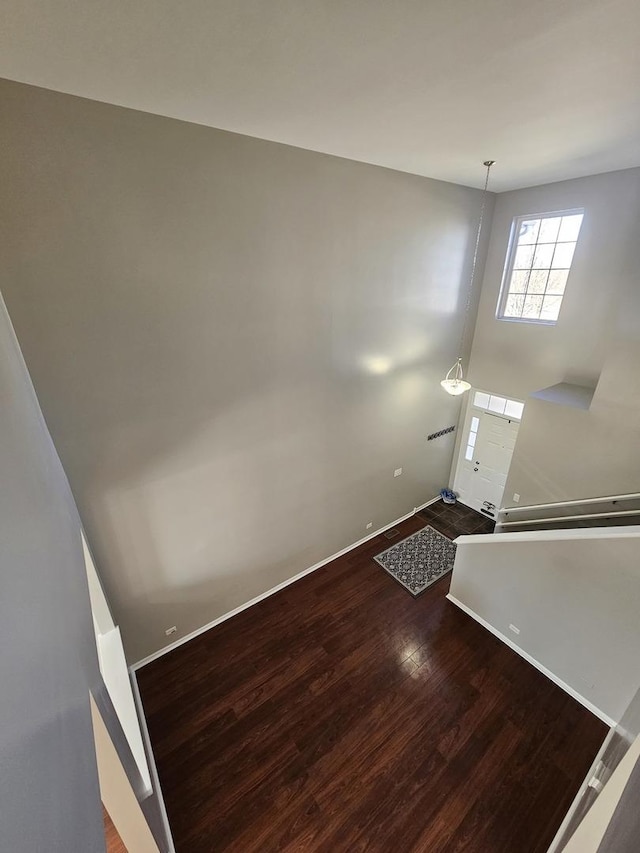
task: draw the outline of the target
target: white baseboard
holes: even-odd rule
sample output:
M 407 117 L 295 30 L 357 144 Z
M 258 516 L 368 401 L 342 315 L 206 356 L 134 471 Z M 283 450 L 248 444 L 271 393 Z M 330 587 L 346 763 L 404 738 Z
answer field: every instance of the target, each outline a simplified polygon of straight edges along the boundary
M 279 584 L 188 634 L 135 663 L 128 667 L 132 673 L 191 640 L 203 633 L 265 599 L 356 548 L 398 524 L 406 520 L 428 506 L 440 500 L 440 496 L 438 495 L 404 515 L 308 568 L 289 578 Z
M 495 628 L 476 613 L 449 593 L 446 598 L 489 631 L 552 681 L 601 720 L 609 727 L 616 727 L 616 722 L 610 717 L 539 662 L 523 650 L 508 637 Z

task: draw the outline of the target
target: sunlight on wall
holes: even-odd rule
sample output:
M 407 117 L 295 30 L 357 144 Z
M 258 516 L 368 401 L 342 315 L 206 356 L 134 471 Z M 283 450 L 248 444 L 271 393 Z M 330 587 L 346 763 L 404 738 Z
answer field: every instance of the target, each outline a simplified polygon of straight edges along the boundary
M 366 356 L 362 358 L 362 367 L 368 372 L 374 375 L 380 375 L 388 373 L 392 367 L 392 362 L 388 357 L 380 356 Z

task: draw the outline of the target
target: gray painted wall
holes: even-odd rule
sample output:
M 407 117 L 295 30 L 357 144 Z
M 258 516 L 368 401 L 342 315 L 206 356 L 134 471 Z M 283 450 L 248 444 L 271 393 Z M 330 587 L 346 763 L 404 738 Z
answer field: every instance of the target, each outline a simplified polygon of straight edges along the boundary
M 127 744 L 99 674 L 80 533 L 80 523 L 69 486 L 48 433 L 7 314 L 0 297 L 0 545 L 0 681 L 2 688 L 0 711 L 0 850 L 15 853 L 92 853 L 104 850 L 102 815 L 88 694 L 93 694 L 135 790 L 142 788 Z M 144 805 L 162 850 L 168 849 L 154 795 Z
M 615 722 L 622 720 L 638 688 L 637 650 L 640 643 L 640 623 L 638 619 L 638 600 L 640 596 L 640 564 L 637 559 L 640 543 L 640 527 L 541 531 L 483 536 L 460 537 L 449 593 L 595 707 Z M 510 624 L 520 629 L 517 636 L 510 631 Z
M 600 845 L 597 849 L 597 853 L 635 853 L 640 845 L 640 812 L 638 808 L 638 802 L 640 795 L 640 764 L 636 763 Z
M 11 231 L 2 256 L 5 296 L 48 423 L 68 475 L 131 662 L 166 645 L 165 628 L 177 625 L 175 640 L 363 537 L 369 521 L 376 530 L 431 498 L 448 482 L 454 436 L 426 443 L 427 434 L 457 422 L 460 401 L 443 394 L 438 382 L 456 357 L 481 196 L 479 191 L 6 82 L 1 83 L 4 215 Z
M 0 849 L 8 851 L 104 851 L 102 818 L 89 705 L 89 690 L 97 687 L 99 676 L 77 514 L 69 490 L 42 418 L 6 313 L 0 301 L 0 541 L 1 569 L 0 622 L 2 629 L 0 668 L 2 699 L 0 703 Z
M 477 387 L 488 387 L 523 400 L 532 392 L 563 381 L 586 385 L 595 384 L 603 368 L 615 316 L 618 293 L 627 281 L 629 260 L 636 253 L 640 168 L 535 187 L 501 194 L 497 197 L 472 353 L 471 376 Z M 585 207 L 585 215 L 559 320 L 555 326 L 515 323 L 496 319 L 496 310 L 513 217 L 523 214 L 567 209 Z
M 637 451 L 640 434 L 640 291 L 637 278 L 640 267 L 640 168 L 507 193 L 499 196 L 496 205 L 471 360 L 470 379 L 476 386 L 524 399 L 532 392 L 564 380 L 597 387 L 589 412 L 533 399 L 527 403 L 505 491 L 505 504 L 510 504 L 514 492 L 520 493 L 522 504 L 640 491 L 640 458 Z M 511 222 L 516 215 L 565 209 L 584 206 L 585 216 L 558 323 L 554 326 L 504 322 L 495 317 Z

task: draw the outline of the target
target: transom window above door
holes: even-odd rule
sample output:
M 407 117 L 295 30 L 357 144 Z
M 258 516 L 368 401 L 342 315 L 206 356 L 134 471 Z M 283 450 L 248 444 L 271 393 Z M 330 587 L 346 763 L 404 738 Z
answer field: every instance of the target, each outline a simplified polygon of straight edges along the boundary
M 480 391 L 475 391 L 473 399 L 473 406 L 496 414 L 503 415 L 508 418 L 516 420 L 521 420 L 524 408 L 524 403 L 499 396 Z
M 525 403 L 480 391 L 474 391 L 472 406 L 477 409 L 481 409 L 490 413 L 503 416 L 511 421 L 521 421 Z M 472 461 L 481 418 L 472 414 L 469 427 L 464 457 L 466 461 Z
M 520 216 L 514 219 L 497 314 L 499 319 L 548 324 L 554 324 L 558 318 L 584 214 L 583 209 L 544 214 Z

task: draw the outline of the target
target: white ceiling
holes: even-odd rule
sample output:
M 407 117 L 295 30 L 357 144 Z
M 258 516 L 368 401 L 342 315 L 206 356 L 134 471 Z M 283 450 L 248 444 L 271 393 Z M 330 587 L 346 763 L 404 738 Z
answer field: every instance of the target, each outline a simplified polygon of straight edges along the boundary
M 640 2 L 634 0 L 152 0 L 3 0 L 0 39 L 0 76 L 98 100 L 467 185 L 482 185 L 484 158 L 496 159 L 491 188 L 504 190 L 638 165 L 640 161 Z

